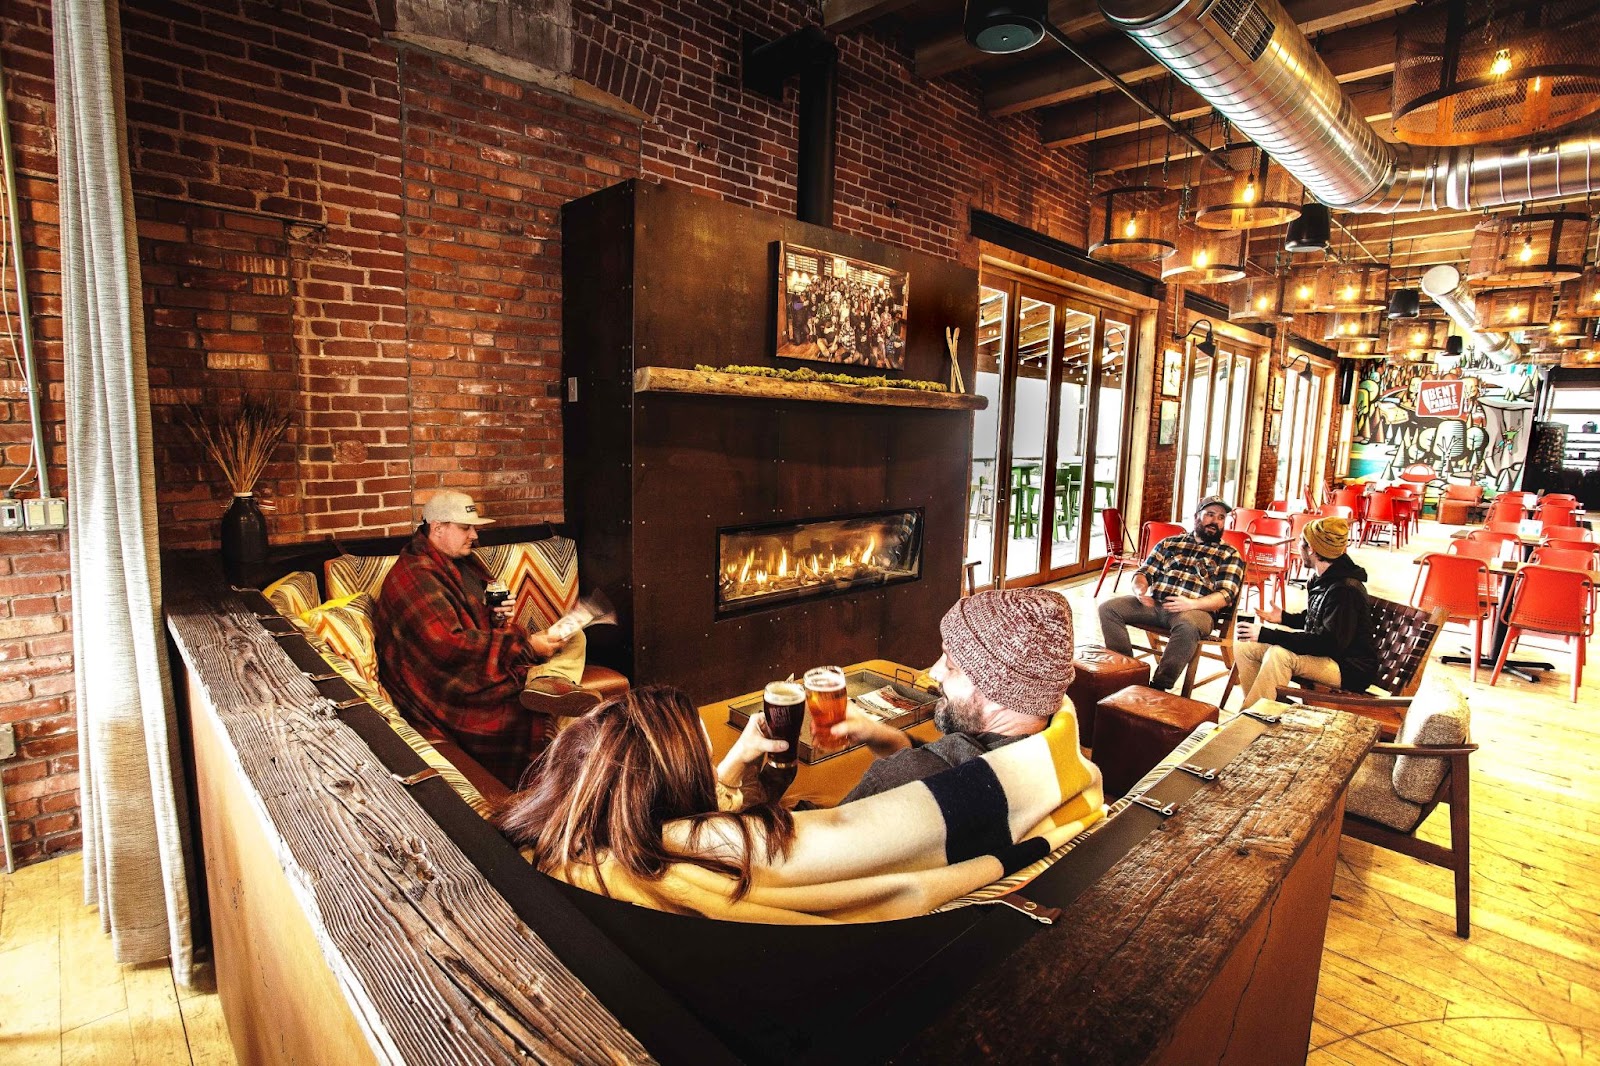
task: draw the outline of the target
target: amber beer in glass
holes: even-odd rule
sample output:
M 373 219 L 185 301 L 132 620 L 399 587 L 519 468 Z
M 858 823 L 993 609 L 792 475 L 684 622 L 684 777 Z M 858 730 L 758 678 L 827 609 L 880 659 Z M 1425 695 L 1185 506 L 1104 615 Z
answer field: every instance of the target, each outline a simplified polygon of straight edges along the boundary
M 835 665 L 810 669 L 803 677 L 807 707 L 812 723 L 813 749 L 822 752 L 836 751 L 843 746 L 843 742 L 832 736 L 830 728 L 844 720 L 847 702 L 846 682 L 843 670 Z
M 767 684 L 764 693 L 765 733 L 769 738 L 787 741 L 788 750 L 767 754 L 768 765 L 784 769 L 794 765 L 798 756 L 799 741 L 805 714 L 806 692 L 802 685 L 791 681 L 780 681 Z

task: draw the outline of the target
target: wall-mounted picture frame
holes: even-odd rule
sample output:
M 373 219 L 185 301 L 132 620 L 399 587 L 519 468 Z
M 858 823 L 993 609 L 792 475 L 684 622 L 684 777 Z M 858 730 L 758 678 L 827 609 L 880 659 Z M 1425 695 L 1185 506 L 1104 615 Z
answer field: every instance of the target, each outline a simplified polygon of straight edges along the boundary
M 1271 411 L 1283 411 L 1285 398 L 1285 377 L 1281 374 L 1275 374 L 1272 378 L 1270 393 Z M 1271 443 L 1276 443 L 1276 439 Z
M 1158 434 L 1158 445 L 1170 445 L 1175 443 L 1177 435 L 1177 430 L 1179 406 L 1177 400 L 1162 400 L 1159 409 Z
M 1267 429 L 1267 447 L 1277 447 L 1279 443 L 1281 426 L 1281 414 L 1273 413 L 1268 416 Z
M 1181 392 L 1184 363 L 1184 354 L 1180 351 L 1169 349 L 1164 352 L 1161 383 L 1161 395 L 1176 398 Z
M 908 306 L 908 275 L 904 271 L 782 241 L 779 250 L 776 353 L 777 357 L 893 369 L 904 369 Z

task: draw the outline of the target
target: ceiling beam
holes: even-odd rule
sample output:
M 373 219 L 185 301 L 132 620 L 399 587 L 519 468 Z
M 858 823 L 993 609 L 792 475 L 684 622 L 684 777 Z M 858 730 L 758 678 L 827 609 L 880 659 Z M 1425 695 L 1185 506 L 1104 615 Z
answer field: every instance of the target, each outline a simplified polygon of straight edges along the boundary
M 985 109 L 992 115 L 1007 115 L 1095 95 L 1105 83 L 1093 72 L 1057 52 L 1014 67 L 990 79 L 985 92 Z M 1374 0 L 1370 3 L 1340 8 L 1335 0 L 1288 0 L 1285 8 L 1308 35 L 1326 31 L 1377 15 L 1387 15 L 1412 5 L 1408 0 Z M 1163 75 L 1167 71 L 1131 39 L 1119 33 L 1096 38 L 1083 43 L 1105 66 L 1132 84 Z M 1391 25 L 1387 61 L 1392 65 L 1394 48 L 1393 29 Z
M 833 32 L 845 32 L 856 29 L 882 17 L 893 13 L 910 5 L 914 0 L 823 0 L 823 29 Z

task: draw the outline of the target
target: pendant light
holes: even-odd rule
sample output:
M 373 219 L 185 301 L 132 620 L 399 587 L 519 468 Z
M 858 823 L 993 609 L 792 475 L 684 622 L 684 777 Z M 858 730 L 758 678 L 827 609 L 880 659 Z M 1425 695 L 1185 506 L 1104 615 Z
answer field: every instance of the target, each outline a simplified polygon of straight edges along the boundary
M 1477 294 L 1475 308 L 1482 327 L 1486 331 L 1541 330 L 1547 327 L 1553 317 L 1553 293 L 1548 287 L 1524 287 L 1494 290 Z
M 1285 169 L 1273 165 L 1265 153 L 1253 146 L 1221 152 L 1236 169 L 1230 179 L 1202 185 L 1198 189 L 1195 223 L 1203 228 L 1233 230 L 1251 229 L 1282 225 L 1298 218 L 1301 213 L 1302 187 Z
M 1537 284 L 1557 284 L 1580 276 L 1583 271 L 1589 233 L 1589 217 L 1581 212 L 1548 211 L 1501 216 L 1481 222 L 1474 230 L 1466 277 L 1480 288 Z
M 1178 251 L 1172 235 L 1173 217 L 1165 205 L 1167 191 L 1157 186 L 1135 185 L 1109 189 L 1097 195 L 1092 203 L 1090 233 L 1096 238 L 1087 251 L 1090 257 L 1102 261 L 1125 263 L 1166 260 Z
M 1245 275 L 1245 234 L 1241 231 L 1234 232 L 1203 229 L 1190 223 L 1179 225 L 1176 254 L 1163 261 L 1160 277 L 1164 280 L 1177 279 L 1187 284 L 1215 284 L 1235 281 Z
M 1445 320 L 1417 320 L 1391 324 L 1388 329 L 1386 349 L 1389 354 L 1403 356 L 1414 361 L 1434 352 L 1444 351 L 1448 343 L 1450 324 Z
M 1286 230 L 1285 249 L 1293 253 L 1325 252 L 1329 245 L 1331 229 L 1331 219 L 1329 207 L 1313 201 L 1302 204 L 1300 216 L 1289 223 Z
M 1044 26 L 1048 13 L 1048 0 L 967 0 L 964 18 L 964 33 L 968 42 L 981 51 L 991 54 L 1006 54 L 1025 50 L 1039 43 L 1045 34 Z

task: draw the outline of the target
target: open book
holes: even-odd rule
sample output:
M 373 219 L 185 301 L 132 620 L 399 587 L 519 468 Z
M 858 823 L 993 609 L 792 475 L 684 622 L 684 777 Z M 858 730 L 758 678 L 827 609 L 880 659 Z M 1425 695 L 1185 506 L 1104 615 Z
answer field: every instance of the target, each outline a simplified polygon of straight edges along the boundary
M 547 632 L 554 640 L 567 641 L 580 630 L 596 624 L 616 624 L 615 609 L 607 597 L 597 589 L 579 599 L 572 608 L 548 628 Z

